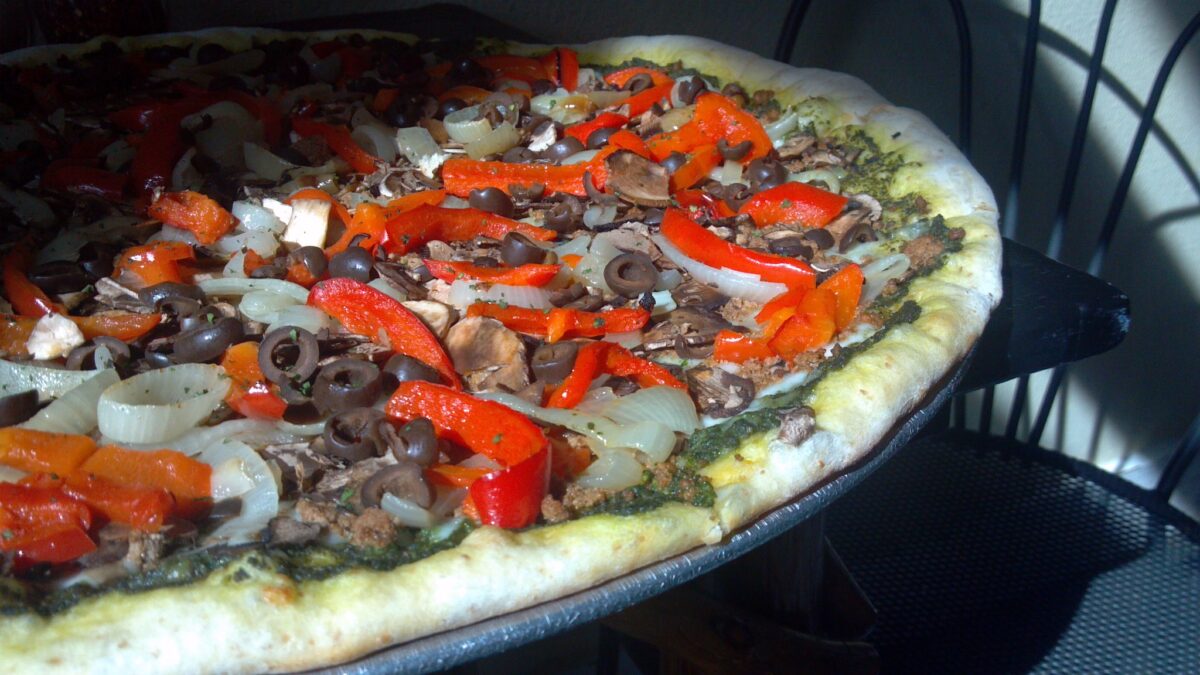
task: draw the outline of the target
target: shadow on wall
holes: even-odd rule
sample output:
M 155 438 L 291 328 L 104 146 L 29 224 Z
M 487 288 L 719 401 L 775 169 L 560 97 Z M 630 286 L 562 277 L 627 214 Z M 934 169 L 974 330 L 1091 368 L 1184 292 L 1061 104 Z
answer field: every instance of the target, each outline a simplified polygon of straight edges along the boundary
M 1126 342 L 1111 352 L 1076 365 L 1057 405 L 1058 433 L 1043 442 L 1115 467 L 1136 464 L 1139 456 L 1155 460 L 1172 450 L 1200 406 L 1200 360 L 1191 356 L 1200 327 L 1200 314 L 1189 277 L 1197 271 L 1181 267 L 1161 235 L 1165 227 L 1198 217 L 1200 206 L 1169 209 L 1137 181 L 1122 213 L 1103 276 L 1130 295 L 1135 319 Z M 863 78 L 893 102 L 921 110 L 952 135 L 957 126 L 958 69 L 956 32 L 948 3 L 931 1 L 899 5 L 881 0 L 864 0 L 852 3 L 814 2 L 801 33 L 793 64 L 842 70 Z M 1017 235 L 1022 242 L 1044 250 L 1057 203 L 1095 29 L 1095 19 L 1073 39 L 1042 26 Z M 968 4 L 975 60 L 974 162 L 999 196 L 1007 192 L 1026 20 L 1024 14 L 991 2 Z M 1151 80 L 1123 82 L 1108 68 L 1103 72 L 1066 233 L 1063 262 L 1086 268 L 1125 159 Z M 1173 185 L 1194 205 L 1200 198 L 1200 180 L 1192 163 L 1200 153 L 1195 135 L 1172 138 L 1160 123 L 1153 131 L 1138 176 L 1156 168 L 1162 175 L 1155 183 Z M 1185 2 L 1161 2 L 1154 9 L 1171 32 L 1164 42 L 1172 41 L 1197 8 Z M 1200 63 L 1200 45 L 1192 45 L 1184 54 L 1167 88 L 1167 97 L 1194 94 L 1182 75 Z M 1105 64 L 1123 47 L 1120 8 L 1114 22 Z M 1011 401 L 1004 399 L 998 405 L 992 428 L 1002 429 Z M 1035 388 L 1025 419 L 1036 413 L 1041 391 Z M 1075 73 L 1052 67 L 1049 62 L 1066 61 Z M 1165 160 L 1148 170 L 1150 155 L 1163 155 Z M 1099 15 L 1099 3 L 1088 3 L 1087 13 Z M 1116 140 L 1100 138 L 1099 132 L 1118 134 Z M 1120 124 L 1107 123 L 1115 114 Z

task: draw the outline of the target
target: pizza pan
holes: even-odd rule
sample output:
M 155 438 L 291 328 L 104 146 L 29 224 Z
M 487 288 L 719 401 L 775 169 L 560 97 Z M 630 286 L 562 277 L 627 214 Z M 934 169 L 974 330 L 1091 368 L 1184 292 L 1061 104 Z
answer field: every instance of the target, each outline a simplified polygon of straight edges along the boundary
M 874 471 L 910 441 L 950 399 L 970 361 L 973 350 L 938 382 L 912 412 L 901 418 L 878 445 L 859 463 L 804 495 L 759 517 L 756 521 L 717 544 L 701 548 L 655 563 L 587 590 L 521 610 L 389 648 L 356 661 L 313 673 L 348 675 L 366 675 L 437 671 L 504 651 L 532 641 L 542 639 L 621 610 L 694 579 L 763 544 L 823 510 Z

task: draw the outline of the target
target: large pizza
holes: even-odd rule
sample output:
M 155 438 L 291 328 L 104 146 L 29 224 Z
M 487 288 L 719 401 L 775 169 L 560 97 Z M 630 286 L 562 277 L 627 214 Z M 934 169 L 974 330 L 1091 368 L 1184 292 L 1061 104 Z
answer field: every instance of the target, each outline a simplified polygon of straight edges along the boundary
M 983 180 L 924 116 L 890 105 L 853 77 L 781 65 L 713 42 L 685 37 L 637 37 L 558 47 L 497 42 L 449 43 L 367 31 L 312 34 L 221 30 L 30 50 L 6 55 L 0 68 L 0 313 L 0 662 L 6 671 L 279 671 L 339 663 L 385 647 L 569 594 L 722 538 L 860 460 L 973 344 L 1000 295 L 996 202 Z

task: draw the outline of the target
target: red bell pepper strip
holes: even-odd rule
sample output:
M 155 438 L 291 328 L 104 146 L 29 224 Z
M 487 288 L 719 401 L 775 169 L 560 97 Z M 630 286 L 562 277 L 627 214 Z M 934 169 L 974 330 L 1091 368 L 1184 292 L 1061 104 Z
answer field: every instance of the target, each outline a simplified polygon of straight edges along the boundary
M 540 428 L 525 416 L 497 402 L 481 399 L 467 393 L 424 381 L 408 381 L 400 384 L 386 405 L 387 416 L 404 422 L 423 417 L 431 421 L 439 437 L 463 446 L 475 453 L 482 454 L 506 467 L 519 465 L 548 446 L 548 442 Z
M 77 160 L 57 160 L 49 164 L 43 172 L 40 185 L 46 189 L 57 191 L 91 195 L 114 202 L 122 199 L 128 176 L 105 170 Z
M 445 200 L 446 190 L 426 190 L 390 200 L 384 208 L 384 215 L 388 220 L 398 215 L 425 205 L 438 206 Z
M 614 343 L 604 342 L 591 342 L 580 349 L 571 372 L 547 399 L 546 406 L 553 408 L 572 408 L 583 399 L 592 381 L 601 374 L 633 378 L 641 387 L 667 386 L 686 390 L 686 386 L 672 375 L 666 368 L 647 360 L 636 357 L 628 350 Z
M 715 145 L 707 144 L 694 148 L 687 156 L 687 160 L 670 177 L 670 186 L 672 191 L 676 192 L 688 189 L 706 179 L 714 168 L 722 164 L 723 160 L 722 156 Z
M 674 82 L 664 71 L 656 69 L 638 66 L 633 66 L 610 73 L 604 77 L 604 81 L 608 84 L 619 89 L 624 87 L 629 80 L 638 75 L 643 74 L 650 76 L 652 84 L 656 86 Z
M 586 146 L 588 138 L 594 132 L 605 129 L 617 129 L 625 126 L 629 121 L 629 117 L 611 112 L 602 112 L 591 120 L 571 125 L 564 129 L 564 134 L 578 140 Z
M 0 356 L 24 356 L 28 355 L 26 344 L 37 322 L 35 318 L 10 315 L 0 315 Z
M 90 437 L 83 435 L 54 433 L 15 427 L 0 428 L 0 463 L 29 473 L 45 473 L 68 476 L 96 450 L 96 444 Z
M 687 211 L 689 216 L 695 220 L 695 216 L 702 214 L 710 219 L 733 217 L 737 213 L 723 200 L 701 189 L 689 189 L 675 192 L 673 196 L 678 205 Z
M 123 486 L 83 473 L 76 473 L 67 477 L 62 489 L 63 494 L 82 502 L 111 521 L 126 524 L 143 531 L 155 532 L 160 529 L 174 509 L 175 500 L 167 489 Z
M 541 62 L 536 58 L 506 54 L 482 56 L 476 59 L 479 64 L 493 73 L 494 79 L 512 79 L 529 83 L 541 79 L 550 79 L 549 74 Z
M 678 209 L 668 209 L 665 214 L 660 232 L 687 256 L 712 267 L 725 268 L 757 275 L 764 281 L 783 283 L 790 288 L 804 287 L 811 288 L 815 285 L 815 275 L 811 267 L 803 261 L 751 250 L 723 240 L 687 217 L 683 211 Z
M 180 262 L 194 259 L 194 251 L 188 244 L 176 241 L 160 241 L 144 245 L 131 247 L 123 251 L 118 258 L 115 268 L 119 274 L 128 273 L 135 275 L 142 285 L 149 286 L 164 282 L 183 283 L 183 273 L 180 268 Z
M 149 100 L 133 104 L 108 115 L 108 120 L 118 127 L 127 131 L 138 132 L 147 130 L 155 117 L 165 107 L 161 101 Z
M 475 209 L 450 209 L 434 206 L 424 205 L 398 215 L 388 220 L 385 227 L 387 235 L 384 246 L 388 252 L 402 254 L 410 252 L 427 242 L 435 239 L 443 241 L 466 241 L 481 235 L 501 240 L 508 232 L 518 232 L 536 240 L 549 241 L 557 235 L 554 231 L 538 227 L 491 213 Z
M 138 147 L 131 166 L 130 174 L 133 188 L 143 195 L 148 195 L 157 189 L 166 189 L 169 185 L 172 172 L 185 150 L 180 128 L 183 118 L 201 110 L 214 102 L 213 98 L 207 97 L 191 98 L 161 107 L 154 113 Z
M 551 464 L 548 444 L 533 456 L 510 468 L 488 474 L 472 482 L 468 489 L 468 498 L 482 524 L 508 529 L 516 529 L 526 527 L 536 522 L 541 510 L 541 504 L 548 490 Z
M 14 532 L 10 530 L 0 531 L 0 550 L 13 552 L 15 560 L 14 568 L 19 570 L 33 563 L 49 563 L 53 564 L 69 562 L 96 550 L 96 545 L 87 534 L 84 528 L 71 524 L 59 524 L 29 532 Z M 6 532 L 9 536 L 3 536 Z
M 494 187 L 508 193 L 511 185 L 523 185 L 542 184 L 547 193 L 567 193 L 582 197 L 588 195 L 584 186 L 584 174 L 591 170 L 595 179 L 595 161 L 562 166 L 545 164 L 518 164 L 495 161 L 485 161 L 460 158 L 446 160 L 442 167 L 442 178 L 446 191 L 455 196 L 468 197 L 472 190 Z M 597 180 L 597 188 L 601 186 Z
M 192 191 L 183 191 L 164 194 L 149 207 L 148 215 L 174 227 L 187 230 L 193 233 L 201 244 L 211 245 L 234 228 L 236 221 L 232 214 L 214 200 L 204 194 Z
M 758 338 L 728 330 L 721 330 L 716 334 L 712 359 L 716 361 L 742 363 L 748 360 L 767 360 L 776 357 L 775 353 L 770 347 L 767 340 L 763 338 Z
M 297 200 L 310 200 L 325 201 L 330 203 L 332 210 L 344 225 L 350 225 L 352 218 L 350 211 L 339 201 L 326 191 L 315 188 L 306 188 L 298 191 L 287 198 L 286 203 L 291 204 Z
M 772 142 L 762 125 L 754 115 L 742 109 L 732 100 L 715 92 L 704 92 L 697 97 L 695 103 L 695 113 L 690 124 L 694 124 L 714 143 L 723 138 L 731 148 L 745 141 L 752 142 L 752 148 L 741 161 L 745 164 L 769 154 L 773 148 Z
M 331 257 L 345 250 L 356 237 L 366 235 L 366 239 L 360 239 L 357 245 L 373 253 L 377 247 L 386 239 L 386 223 L 395 217 L 424 205 L 438 206 L 445 198 L 445 190 L 429 190 L 408 195 L 392 200 L 384 207 L 368 203 L 361 204 L 354 212 L 345 230 L 334 244 L 326 248 L 326 256 Z
M 644 140 L 636 134 L 626 129 L 622 129 L 613 133 L 609 138 L 608 145 L 619 149 L 628 150 L 648 159 L 652 157 Z
M 106 480 L 118 486 L 153 489 L 165 489 L 175 498 L 175 513 L 185 518 L 193 518 L 206 512 L 211 505 L 212 497 L 211 481 L 212 466 L 173 450 L 141 451 L 123 449 L 115 446 L 105 446 L 98 449 L 78 468 L 77 472 Z
M 849 264 L 839 270 L 820 284 L 817 289 L 826 289 L 834 295 L 836 302 L 835 319 L 836 327 L 839 332 L 850 326 L 857 312 L 865 280 L 860 267 L 855 264 Z
M 452 464 L 435 464 L 428 469 L 426 476 L 431 480 L 439 484 L 455 487 L 465 488 L 478 479 L 491 472 L 491 468 L 481 467 L 468 467 Z
M 769 342 L 771 349 L 780 356 L 790 361 L 800 354 L 826 345 L 836 333 L 836 320 L 837 302 L 833 293 L 826 289 L 817 288 L 805 295 L 796 309 L 795 314 L 786 320 Z
M 705 145 L 715 145 L 715 141 L 710 140 L 698 126 L 689 122 L 674 131 L 657 134 L 647 139 L 647 147 L 655 160 L 661 162 L 674 153 L 687 154 L 696 148 Z
M 469 105 L 475 105 L 481 103 L 494 92 L 480 87 L 469 85 L 458 85 L 450 88 L 438 95 L 438 99 L 439 103 L 452 98 L 457 98 L 464 101 Z M 385 112 L 381 109 L 380 113 Z
M 348 330 L 377 340 L 382 332 L 393 351 L 412 357 L 436 369 L 446 383 L 456 389 L 461 389 L 461 384 L 453 363 L 437 338 L 418 317 L 393 298 L 367 285 L 348 278 L 334 278 L 319 283 L 309 292 L 308 305 L 317 307 L 336 319 Z
M 512 330 L 526 334 L 542 337 L 553 343 L 563 338 L 584 337 L 599 337 L 612 333 L 626 332 L 641 329 L 649 320 L 649 312 L 643 309 L 621 308 L 599 312 L 592 312 L 561 308 L 554 308 L 548 311 L 511 306 L 502 307 L 496 303 L 481 303 L 472 304 L 468 309 L 468 316 L 483 316 L 496 319 Z
M 120 311 L 111 311 L 84 317 L 68 317 L 80 328 L 85 338 L 90 340 L 102 336 L 112 337 L 125 342 L 133 341 L 143 336 L 159 325 L 162 319 L 161 314 L 142 314 Z
M 578 84 L 580 67 L 577 53 L 571 49 L 563 47 L 559 47 L 548 52 L 539 59 L 544 67 L 548 77 L 555 84 L 570 92 L 576 91 Z
M 34 531 L 56 525 L 75 525 L 85 530 L 90 529 L 92 522 L 92 514 L 87 506 L 62 494 L 58 488 L 12 483 L 0 483 L 0 530 L 21 531 Z M 3 547 L 5 537 L 0 537 L 0 548 Z
M 625 107 L 630 118 L 637 118 L 661 101 L 670 101 L 670 94 L 674 85 L 673 81 L 653 86 L 626 99 L 617 106 Z
M 246 417 L 260 419 L 281 419 L 288 405 L 277 393 L 275 386 L 268 382 L 262 372 L 258 362 L 258 344 L 253 342 L 242 342 L 227 348 L 220 364 L 232 381 L 231 386 L 224 400 L 231 408 Z
M 803 225 L 809 227 L 823 227 L 836 218 L 843 210 L 849 201 L 846 197 L 799 182 L 788 182 L 756 194 L 739 209 L 737 213 L 749 215 L 759 228 L 783 223 Z
M 36 318 L 52 313 L 66 314 L 66 310 L 58 303 L 51 300 L 47 294 L 29 280 L 27 273 L 30 263 L 29 253 L 23 245 L 18 245 L 5 254 L 2 262 L 3 268 L 0 278 L 3 282 L 5 295 L 13 308 L 19 315 Z
M 557 264 L 526 264 L 513 268 L 498 268 L 482 267 L 466 261 L 449 261 L 426 259 L 424 263 L 434 277 L 449 283 L 457 279 L 467 279 L 491 283 L 515 286 L 531 286 L 540 287 L 545 285 L 555 278 L 562 266 Z
M 333 151 L 350 165 L 355 172 L 362 173 L 373 173 L 379 160 L 362 149 L 351 137 L 350 131 L 344 127 L 317 122 L 301 116 L 292 116 L 292 128 L 300 137 L 321 136 Z

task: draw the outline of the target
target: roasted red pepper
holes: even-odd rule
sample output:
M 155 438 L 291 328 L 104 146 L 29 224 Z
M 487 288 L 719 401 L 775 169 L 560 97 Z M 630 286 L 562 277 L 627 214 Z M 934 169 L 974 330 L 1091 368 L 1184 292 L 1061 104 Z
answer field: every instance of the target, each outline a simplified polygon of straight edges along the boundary
M 508 469 L 487 474 L 471 483 L 468 489 L 468 498 L 482 524 L 508 529 L 517 529 L 534 524 L 539 516 L 542 502 L 548 489 L 551 465 L 548 445 L 528 459 Z
M 76 472 L 106 480 L 116 486 L 166 490 L 174 497 L 176 514 L 186 518 L 191 518 L 201 515 L 210 508 L 212 499 L 211 479 L 212 466 L 173 450 L 142 451 L 124 449 L 114 446 L 106 446 L 98 449 L 81 464 Z
M 634 379 L 641 387 L 662 386 L 686 389 L 685 385 L 676 378 L 664 367 L 633 355 L 630 351 L 614 343 L 604 342 L 592 342 L 579 349 L 572 371 L 547 399 L 546 406 L 554 408 L 572 408 L 582 400 L 594 379 L 601 374 L 607 374 Z
M 604 81 L 608 84 L 619 89 L 625 87 L 628 81 L 634 77 L 643 74 L 648 75 L 651 79 L 652 85 L 656 86 L 674 82 L 665 72 L 660 70 L 646 67 L 634 66 L 612 72 L 604 77 Z
M 386 224 L 387 238 L 383 245 L 388 252 L 402 254 L 411 252 L 431 240 L 452 241 L 467 241 L 481 235 L 501 240 L 508 232 L 518 232 L 536 240 L 547 241 L 557 236 L 554 231 L 538 227 L 491 213 L 475 209 L 448 209 L 434 206 L 424 205 L 402 213 L 388 220 Z
M 568 92 L 574 92 L 578 86 L 580 66 L 577 53 L 571 49 L 563 47 L 559 47 L 548 52 L 539 59 L 542 64 L 549 79 L 556 85 L 560 86 Z
M 567 193 L 582 197 L 587 195 L 584 183 L 584 174 L 591 171 L 594 182 L 601 187 L 596 175 L 597 161 L 562 166 L 546 164 L 519 164 L 496 161 L 484 161 L 459 158 L 446 160 L 442 167 L 442 181 L 448 193 L 467 198 L 472 190 L 494 187 L 508 193 L 512 185 L 528 186 L 535 184 L 543 185 L 547 194 L 558 193 Z
M 475 303 L 468 308 L 468 316 L 484 316 L 496 319 L 512 330 L 526 334 L 542 337 L 553 343 L 563 338 L 586 337 L 600 337 L 608 334 L 640 330 L 649 320 L 650 313 L 643 309 L 622 308 L 598 312 L 559 308 L 554 308 L 547 311 L 513 306 L 502 307 L 493 303 Z
M 122 199 L 128 176 L 101 169 L 86 161 L 68 159 L 51 162 L 42 173 L 41 186 L 46 189 L 95 196 L 110 201 L 118 201 Z
M 715 141 L 708 138 L 698 125 L 688 122 L 674 131 L 659 133 L 647 139 L 647 146 L 654 159 L 661 162 L 673 153 L 687 154 L 696 148 L 705 145 L 715 145 Z
M 711 267 L 728 269 L 758 275 L 763 281 L 783 283 L 790 288 L 812 288 L 815 284 L 815 275 L 811 267 L 803 261 L 751 250 L 721 239 L 689 218 L 680 209 L 667 209 L 661 227 L 661 233 L 685 255 Z
M 173 241 L 159 241 L 148 244 L 125 249 L 118 258 L 115 268 L 119 274 L 126 272 L 133 274 L 142 285 L 149 286 L 165 282 L 183 283 L 183 272 L 180 268 L 180 262 L 194 260 L 194 251 L 187 243 Z
M 0 357 L 7 356 L 24 356 L 28 354 L 26 344 L 37 322 L 36 318 L 0 314 Z
M 697 96 L 695 103 L 695 113 L 690 124 L 695 124 L 714 143 L 723 138 L 731 148 L 749 140 L 752 145 L 751 149 L 740 161 L 744 164 L 767 155 L 772 151 L 773 145 L 763 126 L 753 114 L 740 108 L 733 100 L 715 92 L 705 92 Z
M 758 338 L 728 330 L 722 330 L 717 333 L 714 343 L 714 349 L 712 358 L 716 361 L 742 363 L 748 360 L 767 360 L 776 356 L 765 338 Z
M 135 340 L 143 336 L 158 325 L 162 318 L 160 314 L 142 314 L 120 311 L 113 311 L 99 313 L 84 317 L 68 317 L 80 328 L 85 338 L 90 340 L 100 336 L 113 337 L 126 342 Z
M 620 129 L 612 134 L 609 138 L 608 145 L 619 149 L 628 150 L 648 159 L 651 157 L 648 148 L 642 138 L 633 132 L 626 129 Z
M 494 79 L 512 79 L 528 83 L 541 79 L 550 79 L 550 75 L 542 62 L 535 58 L 508 54 L 499 54 L 479 57 L 475 60 L 482 66 L 492 72 Z
M 582 122 L 566 127 L 563 133 L 578 140 L 586 146 L 589 136 L 594 132 L 605 129 L 618 129 L 625 126 L 629 121 L 629 117 L 611 112 L 602 112 L 589 121 Z
M 161 528 L 174 509 L 175 501 L 170 492 L 162 488 L 151 488 L 121 485 L 84 473 L 78 472 L 67 477 L 61 491 L 68 496 L 82 502 L 111 521 L 126 524 L 143 531 L 156 532 Z
M 669 103 L 671 90 L 675 84 L 672 80 L 662 84 L 653 86 L 632 96 L 620 103 L 618 107 L 626 109 L 629 117 L 634 118 L 639 117 L 644 113 L 649 110 L 657 103 L 664 101 Z
M 96 449 L 96 444 L 90 437 L 83 435 L 52 433 L 13 426 L 0 428 L 0 463 L 29 473 L 45 473 L 66 476 L 76 470 Z
M 258 362 L 258 344 L 253 342 L 242 342 L 228 348 L 220 363 L 232 381 L 230 389 L 226 396 L 225 401 L 232 409 L 249 418 L 272 419 L 281 419 L 288 405 L 276 392 L 277 387 L 268 382 L 262 372 Z
M 51 300 L 47 294 L 29 280 L 27 274 L 30 264 L 29 253 L 23 245 L 17 245 L 5 255 L 2 262 L 3 268 L 0 277 L 3 281 L 5 295 L 15 311 L 22 316 L 37 318 L 52 313 L 65 314 L 65 309 L 59 304 Z
M 836 303 L 835 318 L 837 331 L 842 331 L 851 325 L 857 312 L 865 279 L 860 267 L 855 264 L 849 264 L 839 270 L 820 284 L 817 288 L 827 290 L 835 296 Z
M 361 148 L 352 138 L 349 130 L 344 127 L 318 122 L 295 115 L 292 119 L 292 129 L 302 137 L 319 136 L 324 139 L 331 149 L 350 165 L 355 172 L 369 174 L 376 170 L 378 159 Z
M 17 571 L 36 563 L 49 563 L 53 564 L 69 562 L 96 550 L 96 546 L 83 527 L 71 524 L 58 524 L 30 531 L 0 530 L 0 549 L 14 553 L 15 562 L 14 567 Z
M 321 309 L 336 319 L 348 330 L 378 340 L 382 331 L 391 350 L 416 359 L 436 369 L 446 383 L 461 390 L 461 384 L 452 362 L 437 338 L 416 315 L 407 309 L 398 301 L 367 285 L 348 278 L 335 278 L 318 283 L 309 293 L 308 304 Z
M 710 193 L 700 189 L 689 189 L 675 192 L 673 196 L 679 206 L 688 212 L 689 218 L 702 214 L 710 219 L 725 218 L 735 216 L 736 212 L 722 199 L 718 198 Z
M 706 179 L 712 170 L 723 162 L 722 156 L 714 144 L 706 144 L 695 148 L 687 153 L 686 160 L 670 177 L 670 185 L 672 192 L 686 190 Z
M 63 524 L 76 525 L 87 531 L 91 526 L 93 516 L 87 506 L 73 499 L 64 496 L 58 488 L 8 483 L 0 483 L 0 530 L 35 530 Z M 0 537 L 1 544 L 4 537 Z
M 515 286 L 544 286 L 556 277 L 561 267 L 557 264 L 527 264 L 512 268 L 484 267 L 463 261 L 449 261 L 426 259 L 424 263 L 434 277 L 449 283 L 457 279 L 466 279 L 491 283 Z
M 183 118 L 201 110 L 214 102 L 210 97 L 187 99 L 171 104 L 165 104 L 155 111 L 143 136 L 133 160 L 130 173 L 133 188 L 144 195 L 150 195 L 154 190 L 169 188 L 171 175 L 176 164 L 185 152 L 180 126 Z
M 236 221 L 232 214 L 214 200 L 204 194 L 192 191 L 183 191 L 164 194 L 149 207 L 148 215 L 159 220 L 168 225 L 192 232 L 201 244 L 211 245 L 234 228 Z
M 823 288 L 817 288 L 806 294 L 796 309 L 796 313 L 785 321 L 769 342 L 771 349 L 780 356 L 790 361 L 800 354 L 826 345 L 836 333 L 836 320 L 837 302 L 833 293 Z
M 799 182 L 788 182 L 756 194 L 739 209 L 737 213 L 749 215 L 759 228 L 783 223 L 798 224 L 808 227 L 824 227 L 841 213 L 849 201 L 846 197 Z

